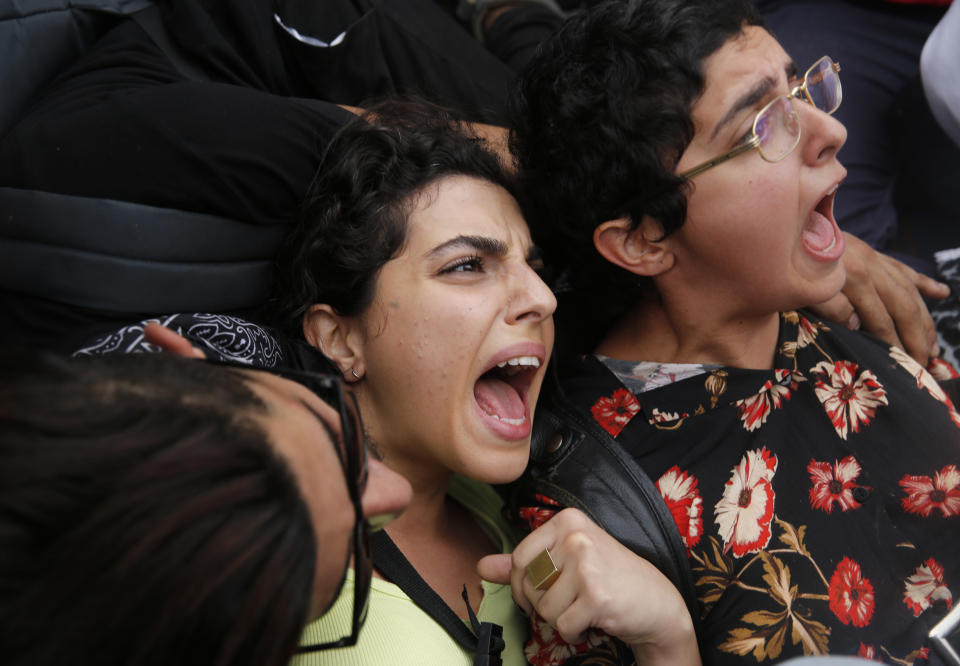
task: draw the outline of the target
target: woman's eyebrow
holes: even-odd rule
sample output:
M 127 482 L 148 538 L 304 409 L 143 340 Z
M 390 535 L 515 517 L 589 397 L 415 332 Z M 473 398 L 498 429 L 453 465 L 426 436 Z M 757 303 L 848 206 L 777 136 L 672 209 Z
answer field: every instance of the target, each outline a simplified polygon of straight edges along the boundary
M 746 108 L 752 107 L 767 96 L 768 92 L 777 84 L 771 79 L 765 78 L 759 82 L 749 91 L 737 99 L 721 120 L 715 127 L 710 137 L 711 142 L 716 138 L 720 131 L 736 117 Z
M 742 110 L 753 106 L 763 99 L 776 84 L 775 80 L 765 79 L 757 83 L 755 87 L 736 100 L 732 107 L 714 129 L 709 140 L 714 140 L 724 126 L 734 119 Z M 785 74 L 788 82 L 796 78 L 798 70 L 796 63 L 791 60 L 784 64 Z
M 428 252 L 427 256 L 431 257 L 453 248 L 465 247 L 473 250 L 481 254 L 501 256 L 506 256 L 509 251 L 508 245 L 503 241 L 499 239 L 484 236 L 468 235 L 459 235 L 435 247 Z

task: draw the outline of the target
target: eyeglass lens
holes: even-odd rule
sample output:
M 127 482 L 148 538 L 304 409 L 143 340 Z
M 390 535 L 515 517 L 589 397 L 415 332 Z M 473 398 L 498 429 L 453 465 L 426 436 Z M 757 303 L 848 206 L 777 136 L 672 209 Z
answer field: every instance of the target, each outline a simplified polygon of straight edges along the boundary
M 799 118 L 793 103 L 790 98 L 781 96 L 768 105 L 756 119 L 754 130 L 760 140 L 758 148 L 763 158 L 772 162 L 778 161 L 791 152 L 799 140 L 800 130 Z
M 758 148 L 763 158 L 768 161 L 776 162 L 782 159 L 792 151 L 798 143 L 800 135 L 800 122 L 792 97 L 783 96 L 773 101 L 758 114 L 754 126 L 754 131 L 759 139 Z M 840 80 L 833 62 L 829 57 L 822 57 L 806 73 L 800 89 L 805 95 L 805 99 L 822 111 L 831 114 L 839 107 L 841 96 Z
M 841 100 L 841 88 L 838 74 L 833 61 L 827 57 L 823 57 L 812 66 L 805 76 L 805 89 L 808 97 L 815 107 L 829 114 L 833 113 L 839 107 Z

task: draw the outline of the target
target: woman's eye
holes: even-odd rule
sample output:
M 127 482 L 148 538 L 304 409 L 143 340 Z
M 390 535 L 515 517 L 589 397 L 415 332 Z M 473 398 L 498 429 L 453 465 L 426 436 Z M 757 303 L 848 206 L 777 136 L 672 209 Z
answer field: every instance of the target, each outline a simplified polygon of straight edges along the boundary
M 770 137 L 772 130 L 770 114 L 771 113 L 767 112 L 757 119 L 754 130 L 760 140 L 761 144 L 766 143 Z
M 477 255 L 456 260 L 455 262 L 441 269 L 440 274 L 472 272 L 482 272 L 483 268 L 483 259 Z

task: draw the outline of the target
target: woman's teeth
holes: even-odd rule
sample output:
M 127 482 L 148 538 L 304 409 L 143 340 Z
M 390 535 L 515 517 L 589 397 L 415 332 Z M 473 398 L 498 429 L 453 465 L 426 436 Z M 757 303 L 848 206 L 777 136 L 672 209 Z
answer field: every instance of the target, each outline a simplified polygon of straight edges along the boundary
M 488 415 L 493 417 L 502 422 L 513 425 L 522 425 L 527 421 L 526 416 L 519 418 L 510 418 L 501 416 L 495 413 L 489 413 L 488 411 Z
M 531 356 L 520 356 L 503 361 L 497 364 L 497 368 L 506 369 L 509 374 L 515 374 L 526 370 L 529 368 L 540 368 L 540 362 L 538 358 Z

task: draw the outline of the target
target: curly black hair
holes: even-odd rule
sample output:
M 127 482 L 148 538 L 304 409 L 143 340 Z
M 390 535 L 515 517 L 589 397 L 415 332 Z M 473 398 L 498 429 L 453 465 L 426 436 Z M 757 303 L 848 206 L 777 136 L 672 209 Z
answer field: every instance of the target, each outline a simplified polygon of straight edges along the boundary
M 285 239 L 276 261 L 274 292 L 270 305 L 272 322 L 292 335 L 302 337 L 302 318 L 312 304 L 327 303 L 342 315 L 360 314 L 372 301 L 380 268 L 401 251 L 406 237 L 406 223 L 417 196 L 432 182 L 449 175 L 468 175 L 502 186 L 513 195 L 515 187 L 500 161 L 468 127 L 444 109 L 419 100 L 406 99 L 383 102 L 371 108 L 368 113 L 345 126 L 330 143 L 308 193 L 297 224 Z
M 593 232 L 601 222 L 628 216 L 636 227 L 646 214 L 659 222 L 667 236 L 682 226 L 686 213 L 686 182 L 674 174 L 676 164 L 695 133 L 690 110 L 704 90 L 703 61 L 747 25 L 763 25 L 753 5 L 747 0 L 612 0 L 572 16 L 555 36 L 545 42 L 522 74 L 513 97 L 511 147 L 519 169 L 524 208 L 535 241 L 543 250 L 547 261 L 570 280 L 566 286 L 591 294 L 587 300 L 597 306 L 633 303 L 644 283 L 636 276 L 606 261 L 593 247 Z

